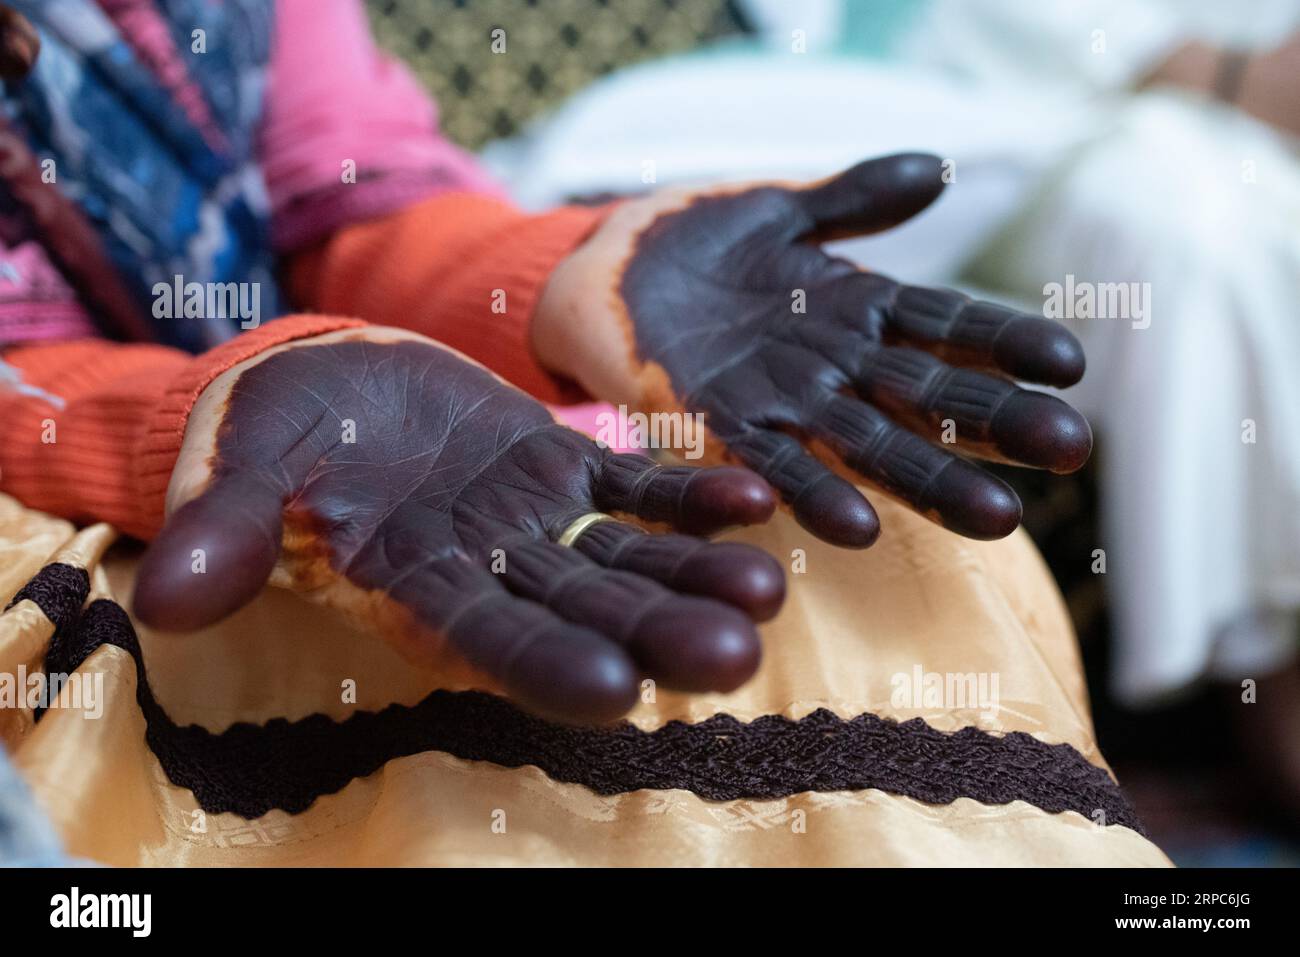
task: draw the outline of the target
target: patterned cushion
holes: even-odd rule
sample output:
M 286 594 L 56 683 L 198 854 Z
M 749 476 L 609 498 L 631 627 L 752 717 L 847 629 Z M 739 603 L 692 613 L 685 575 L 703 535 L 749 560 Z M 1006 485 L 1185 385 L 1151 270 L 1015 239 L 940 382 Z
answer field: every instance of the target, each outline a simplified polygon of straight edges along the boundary
M 511 135 L 531 117 L 557 104 L 598 77 L 622 66 L 688 50 L 715 38 L 743 32 L 742 21 L 729 0 L 555 0 L 522 3 L 518 0 L 368 0 L 368 8 L 379 43 L 408 63 L 438 101 L 444 131 L 457 143 L 474 149 L 494 138 Z M 505 52 L 494 52 L 493 36 L 496 29 L 504 30 Z

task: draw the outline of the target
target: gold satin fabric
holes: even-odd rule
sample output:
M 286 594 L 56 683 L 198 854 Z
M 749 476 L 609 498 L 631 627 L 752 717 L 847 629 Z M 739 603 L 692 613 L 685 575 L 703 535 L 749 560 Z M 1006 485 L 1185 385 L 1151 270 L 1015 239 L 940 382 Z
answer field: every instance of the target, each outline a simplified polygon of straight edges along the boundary
M 0 736 L 72 854 L 115 865 L 291 866 L 300 865 L 958 865 L 1169 866 L 1161 850 L 1127 827 L 1101 825 L 1075 812 L 1051 814 L 1022 802 L 990 807 L 965 798 L 940 807 L 874 790 L 799 794 L 783 800 L 713 802 L 679 790 L 600 796 L 581 786 L 554 782 L 535 768 L 508 769 L 429 752 L 395 760 L 296 815 L 275 811 L 251 821 L 232 814 L 203 814 L 189 791 L 170 784 L 146 744 L 132 659 L 116 647 L 100 647 L 81 668 L 105 674 L 103 717 L 89 721 L 76 708 L 53 708 L 36 727 L 27 712 L 0 711 Z M 991 731 L 1024 731 L 1050 743 L 1067 742 L 1100 767 L 1077 649 L 1061 597 L 1025 533 L 995 543 L 967 542 L 876 496 L 885 531 L 877 545 L 861 553 L 836 549 L 814 540 L 783 513 L 767 526 L 731 534 L 805 570 L 789 575 L 789 599 L 779 618 L 764 627 L 765 659 L 758 677 L 737 693 L 688 696 L 651 688 L 631 719 L 643 728 L 725 712 L 745 720 L 774 712 L 797 718 L 821 706 L 847 717 L 868 711 L 900 719 L 919 716 L 943 731 L 974 724 Z M 336 615 L 270 587 L 257 601 L 219 626 L 188 637 L 139 633 L 151 684 L 171 719 L 220 731 L 234 722 L 303 717 L 319 711 L 341 719 L 355 709 L 376 710 L 391 702 L 414 704 L 434 688 L 487 687 L 470 672 L 435 674 L 415 670 L 379 641 L 351 630 Z M 0 496 L 0 597 L 4 603 L 50 560 L 89 568 L 94 596 L 129 602 L 136 554 L 119 549 L 104 557 L 114 532 L 102 525 L 80 531 Z M 991 718 L 976 707 L 955 710 L 892 702 L 894 674 L 912 674 L 917 665 L 925 672 L 998 674 L 1001 707 Z M 0 672 L 39 665 L 51 626 L 31 602 L 22 602 L 0 617 Z M 348 681 L 355 683 L 355 703 L 344 700 Z

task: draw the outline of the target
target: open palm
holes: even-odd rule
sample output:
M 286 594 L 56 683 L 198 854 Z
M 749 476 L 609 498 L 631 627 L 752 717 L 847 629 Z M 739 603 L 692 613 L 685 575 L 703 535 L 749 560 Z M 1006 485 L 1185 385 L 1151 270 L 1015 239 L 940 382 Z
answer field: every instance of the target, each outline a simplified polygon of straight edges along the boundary
M 595 525 L 569 549 L 555 541 L 576 518 L 600 509 L 696 533 L 769 518 L 776 501 L 762 479 L 743 469 L 664 468 L 640 456 L 614 454 L 555 421 L 544 407 L 458 354 L 412 334 L 374 328 L 319 337 L 271 352 L 215 381 L 199 400 L 173 484 L 189 489 L 141 564 L 134 609 L 147 624 L 178 630 L 199 628 L 231 613 L 258 593 L 269 576 L 373 626 L 412 658 L 433 663 L 449 649 L 490 675 L 527 707 L 573 720 L 611 719 L 631 707 L 643 674 L 682 690 L 731 689 L 747 679 L 758 664 L 759 647 L 753 621 L 774 615 L 783 598 L 783 575 L 774 560 L 754 548 L 679 535 L 650 535 L 634 525 L 611 521 Z M 195 574 L 194 554 L 203 555 L 203 574 Z
M 865 162 L 823 183 L 803 188 L 767 185 L 630 201 L 571 260 L 556 287 L 557 313 L 580 316 L 583 335 L 617 324 L 631 347 L 621 379 L 638 382 L 637 406 L 702 412 L 711 435 L 726 453 L 760 473 L 779 491 L 803 526 L 829 541 L 847 546 L 868 546 L 879 533 L 878 517 L 846 476 L 871 483 L 960 534 L 984 539 L 1009 534 L 1019 522 L 1020 504 L 1010 487 L 969 460 L 971 456 L 1064 472 L 1080 467 L 1091 451 L 1091 433 L 1084 418 L 1058 398 L 1018 387 L 1012 378 L 1056 386 L 1074 384 L 1084 373 L 1083 351 L 1068 331 L 1052 322 L 946 290 L 903 285 L 824 252 L 821 242 L 893 227 L 927 206 L 944 187 L 938 157 L 906 154 Z M 584 358 L 581 340 L 571 337 L 568 373 L 598 393 L 611 348 Z

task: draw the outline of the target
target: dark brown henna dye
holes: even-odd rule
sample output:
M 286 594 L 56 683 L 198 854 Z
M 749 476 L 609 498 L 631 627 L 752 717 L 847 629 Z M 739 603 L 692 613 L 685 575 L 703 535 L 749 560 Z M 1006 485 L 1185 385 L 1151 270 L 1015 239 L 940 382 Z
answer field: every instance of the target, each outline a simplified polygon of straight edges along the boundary
M 696 198 L 684 209 L 662 215 L 641 233 L 621 277 L 620 294 L 635 335 L 639 360 L 665 369 L 680 405 L 705 414 L 711 431 L 737 458 L 763 475 L 781 492 L 803 525 L 825 539 L 851 547 L 871 544 L 879 528 L 875 513 L 850 484 L 804 450 L 804 442 L 817 441 L 857 474 L 955 531 L 977 538 L 1001 537 L 1019 524 L 1020 503 L 1005 483 L 935 443 L 949 421 L 955 427 L 955 451 L 1064 472 L 1080 467 L 1091 449 L 1091 434 L 1083 417 L 1058 399 L 1017 389 L 1005 375 L 1056 385 L 1072 384 L 1083 375 L 1083 354 L 1076 340 L 1059 325 L 945 290 L 903 286 L 824 254 L 813 242 L 889 228 L 925 208 L 942 190 L 942 162 L 936 157 L 908 154 L 867 162 L 807 190 L 771 186 Z M 943 359 L 967 363 L 972 369 L 948 366 Z
M 617 456 L 558 423 L 537 402 L 445 349 L 418 340 L 374 341 L 357 336 L 295 347 L 269 356 L 241 374 L 230 392 L 216 436 L 212 483 L 204 494 L 176 512 L 143 561 L 134 605 L 140 619 L 162 628 L 194 628 L 218 619 L 253 598 L 277 563 L 300 590 L 318 589 L 342 578 L 360 594 L 338 599 L 345 609 L 368 615 L 390 631 L 416 632 L 389 636 L 408 653 L 444 641 L 530 707 L 574 720 L 607 721 L 634 704 L 641 673 L 686 690 L 732 689 L 749 677 L 758 665 L 759 643 L 749 612 L 771 614 L 784 594 L 779 566 L 758 549 L 732 546 L 727 574 L 716 572 L 713 590 L 660 582 L 650 575 L 609 568 L 552 542 L 575 517 L 598 510 L 619 511 L 697 531 L 766 519 L 776 503 L 768 486 L 746 469 L 662 468 L 639 456 Z M 206 551 L 207 575 L 193 575 L 189 557 L 196 547 Z M 678 551 L 702 544 L 676 535 Z

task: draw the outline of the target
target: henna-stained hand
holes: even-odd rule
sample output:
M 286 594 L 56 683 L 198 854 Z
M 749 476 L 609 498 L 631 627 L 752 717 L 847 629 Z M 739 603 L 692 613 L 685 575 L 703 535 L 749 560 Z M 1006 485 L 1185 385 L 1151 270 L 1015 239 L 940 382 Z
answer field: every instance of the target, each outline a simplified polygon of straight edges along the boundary
M 215 379 L 195 404 L 168 496 L 169 520 L 141 562 L 134 600 L 135 612 L 147 625 L 188 631 L 217 621 L 253 599 L 270 577 L 371 625 L 413 659 L 433 664 L 449 649 L 494 678 L 525 707 L 569 720 L 600 721 L 620 716 L 635 702 L 642 675 L 681 690 L 731 690 L 752 675 L 760 656 L 754 621 L 774 616 L 784 596 L 783 572 L 773 558 L 747 545 L 707 542 L 692 535 L 768 519 L 777 502 L 769 486 L 747 469 L 662 467 L 641 456 L 615 454 L 560 424 L 540 404 L 452 351 L 411 333 L 373 327 L 337 332 L 273 349 Z M 598 510 L 670 525 L 683 534 L 649 534 L 635 524 L 608 520 L 590 527 L 570 549 L 555 542 L 576 517 Z
M 954 531 L 976 538 L 1004 537 L 1020 522 L 1020 503 L 1008 485 L 956 453 L 1067 473 L 1083 465 L 1091 450 L 1091 432 L 1083 416 L 1055 397 L 1017 387 L 1010 378 L 1056 386 L 1075 384 L 1084 372 L 1084 355 L 1074 336 L 1055 323 L 951 291 L 903 285 L 823 252 L 818 243 L 891 228 L 927 207 L 943 189 L 942 161 L 935 156 L 904 154 L 865 162 L 828 181 L 799 188 L 770 185 L 695 193 L 666 191 L 625 203 L 552 275 L 534 325 L 533 344 L 545 365 L 580 382 L 596 396 L 642 410 L 682 409 L 704 414 L 711 440 L 775 485 L 804 528 L 833 543 L 859 547 L 871 544 L 880 530 L 875 511 L 843 473 L 880 488 Z

